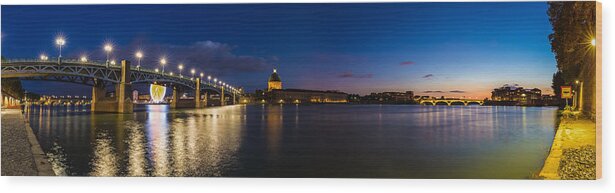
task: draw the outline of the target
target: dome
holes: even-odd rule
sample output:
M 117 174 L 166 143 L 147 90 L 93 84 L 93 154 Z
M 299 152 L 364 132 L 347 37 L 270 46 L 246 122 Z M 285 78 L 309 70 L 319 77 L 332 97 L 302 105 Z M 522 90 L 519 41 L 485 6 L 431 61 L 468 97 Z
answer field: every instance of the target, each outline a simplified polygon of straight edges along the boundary
M 277 73 L 276 69 L 274 69 L 272 74 L 270 76 L 268 80 L 270 82 L 281 82 L 281 80 L 278 74 Z

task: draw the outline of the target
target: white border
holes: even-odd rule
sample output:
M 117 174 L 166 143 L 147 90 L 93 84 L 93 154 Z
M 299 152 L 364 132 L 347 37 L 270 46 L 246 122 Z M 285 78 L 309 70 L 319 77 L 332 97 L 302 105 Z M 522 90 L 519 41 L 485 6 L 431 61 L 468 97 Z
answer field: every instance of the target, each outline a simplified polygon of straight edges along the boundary
M 62 178 L 52 177 L 0 177 L 0 186 L 3 192 L 36 192 L 40 193 L 51 192 L 163 192 L 176 193 L 190 191 L 209 192 L 207 191 L 252 193 L 256 192 L 307 192 L 311 193 L 320 192 L 384 192 L 388 193 L 399 192 L 451 192 L 458 193 L 469 192 L 473 193 L 482 192 L 492 193 L 497 192 L 555 192 L 559 193 L 574 192 L 613 192 L 614 188 L 612 175 L 614 174 L 611 159 L 613 152 L 612 144 L 613 134 L 610 130 L 615 126 L 612 121 L 615 117 L 609 111 L 615 109 L 610 99 L 615 99 L 614 90 L 608 88 L 615 84 L 614 79 L 609 76 L 603 76 L 603 179 L 595 181 L 550 181 L 528 180 L 427 180 L 393 179 L 312 179 L 248 178 L 113 178 L 79 177 Z M 177 1 L 163 0 L 90 0 L 86 1 L 66 0 L 43 1 L 39 0 L 2 0 L 1 5 L 14 4 L 155 4 L 178 3 L 255 3 L 272 2 L 276 3 L 293 2 L 332 2 L 324 0 L 303 1 L 299 0 L 238 0 L 181 0 Z M 603 46 L 603 75 L 615 74 L 614 68 L 609 65 L 615 53 L 610 50 L 608 45 L 612 45 L 614 41 L 610 38 L 611 27 L 615 20 L 610 9 L 611 2 L 603 1 Z M 335 0 L 335 2 L 401 2 L 399 1 L 351 0 Z M 447 0 L 447 2 L 461 2 L 456 0 Z

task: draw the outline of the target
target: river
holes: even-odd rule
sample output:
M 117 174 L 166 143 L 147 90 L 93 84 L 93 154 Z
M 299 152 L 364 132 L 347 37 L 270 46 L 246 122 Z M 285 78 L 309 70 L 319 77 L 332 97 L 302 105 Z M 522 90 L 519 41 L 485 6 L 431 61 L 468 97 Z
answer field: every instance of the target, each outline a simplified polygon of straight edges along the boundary
M 133 114 L 90 113 L 87 107 L 54 107 L 32 106 L 27 109 L 26 115 L 40 143 L 53 165 L 55 172 L 61 175 L 84 176 L 212 176 L 235 177 L 321 177 L 366 178 L 494 178 L 517 179 L 527 178 L 540 169 L 552 143 L 556 124 L 556 108 L 543 107 L 487 106 L 360 105 L 334 104 L 328 105 L 286 104 L 282 105 L 238 105 L 200 109 L 185 109 L 173 110 L 165 105 L 139 106 Z

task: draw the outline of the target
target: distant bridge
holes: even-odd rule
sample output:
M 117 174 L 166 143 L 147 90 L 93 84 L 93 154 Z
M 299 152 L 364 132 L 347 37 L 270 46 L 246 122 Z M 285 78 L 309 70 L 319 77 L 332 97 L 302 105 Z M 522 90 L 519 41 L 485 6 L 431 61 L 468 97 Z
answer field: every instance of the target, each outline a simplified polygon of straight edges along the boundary
M 241 90 L 227 85 L 221 85 L 216 83 L 202 81 L 199 77 L 191 78 L 178 75 L 172 75 L 141 68 L 131 67 L 129 61 L 123 60 L 121 65 L 108 65 L 92 62 L 85 62 L 77 60 L 70 60 L 54 61 L 44 60 L 28 59 L 26 60 L 2 60 L 1 73 L 1 78 L 19 78 L 27 80 L 57 81 L 62 82 L 68 82 L 92 86 L 93 87 L 92 106 L 92 111 L 119 112 L 132 112 L 132 102 L 128 102 L 130 97 L 130 86 L 133 84 L 164 84 L 173 88 L 173 99 L 171 105 L 173 108 L 181 106 L 186 107 L 190 106 L 199 108 L 206 104 L 206 96 L 205 101 L 201 100 L 202 91 L 212 91 L 218 93 L 224 98 L 224 95 L 232 96 L 231 104 L 235 104 L 238 100 L 237 95 L 241 94 Z M 195 98 L 194 103 L 179 103 L 178 91 L 184 90 L 195 90 Z M 116 97 L 112 98 L 105 98 L 105 86 L 115 85 L 116 93 Z M 109 101 L 116 102 L 117 107 L 107 107 L 110 105 L 103 105 L 97 108 L 97 102 L 105 103 L 109 103 Z M 223 101 L 220 105 L 224 105 Z
M 484 101 L 483 100 L 475 99 L 421 99 L 423 100 L 419 100 L 419 104 L 425 105 L 430 104 L 436 106 L 434 105 L 441 104 L 445 104 L 449 106 L 450 106 L 456 103 L 457 104 L 462 104 L 465 106 L 469 105 L 470 104 L 474 104 L 483 105 L 484 103 Z

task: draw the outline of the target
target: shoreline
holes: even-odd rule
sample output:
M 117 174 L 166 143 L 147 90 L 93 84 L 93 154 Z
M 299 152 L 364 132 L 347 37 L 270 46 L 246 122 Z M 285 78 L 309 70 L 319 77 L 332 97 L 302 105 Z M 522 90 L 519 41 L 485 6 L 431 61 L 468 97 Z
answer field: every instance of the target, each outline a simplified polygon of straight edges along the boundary
M 538 175 L 538 177 L 547 180 L 561 180 L 560 172 L 562 160 L 566 151 L 571 151 L 583 148 L 583 147 L 592 146 L 596 149 L 596 123 L 590 120 L 584 119 L 573 119 L 560 116 L 559 119 L 559 123 L 548 155 L 544 162 L 543 166 Z

